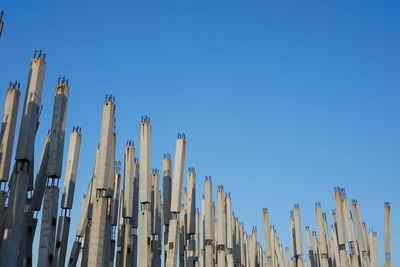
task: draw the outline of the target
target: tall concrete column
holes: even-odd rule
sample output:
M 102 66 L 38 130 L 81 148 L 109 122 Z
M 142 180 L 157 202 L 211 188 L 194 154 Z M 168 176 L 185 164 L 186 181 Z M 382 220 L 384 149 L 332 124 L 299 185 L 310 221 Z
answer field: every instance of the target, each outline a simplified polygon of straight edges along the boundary
M 43 211 L 40 236 L 39 247 L 38 266 L 48 266 L 53 264 L 54 251 L 55 247 L 55 239 L 56 227 L 58 199 L 59 195 L 59 188 L 56 186 L 48 186 L 45 190 L 43 204 Z
M 7 193 L 5 189 L 5 185 L 9 179 L 11 162 L 12 152 L 14 141 L 19 102 L 20 94 L 19 87 L 20 89 L 20 84 L 16 81 L 10 83 L 9 89 L 7 89 L 6 93 L 0 138 L 0 206 L 0 238 L 3 231 L 4 222 L 6 217 L 6 199 Z M 1 246 L 1 237 L 0 239 L 0 248 Z
M 92 267 L 99 266 L 108 266 L 111 258 L 111 248 L 112 214 L 110 208 L 113 196 L 114 181 L 115 149 L 115 136 L 114 132 L 115 126 L 115 99 L 112 95 L 107 95 L 106 100 L 103 105 L 103 110 L 102 123 L 100 135 L 100 140 L 96 160 L 93 183 L 93 193 L 94 193 L 91 217 L 91 222 L 88 249 L 88 266 Z
M 29 185 L 31 179 L 33 167 L 34 146 L 40 111 L 43 83 L 46 66 L 45 57 L 47 55 L 40 50 L 35 52 L 31 62 L 22 116 L 20 125 L 20 129 L 16 152 L 16 162 L 9 186 L 10 190 L 2 244 L 0 251 L 0 266 L 16 266 L 19 253 L 19 245 L 15 245 L 21 243 L 22 233 L 26 232 L 23 230 L 24 222 L 24 213 Z M 20 256 L 25 258 L 25 255 Z
M 200 264 L 200 249 L 201 245 L 200 234 L 200 225 L 201 227 L 200 220 L 200 213 L 198 208 L 196 209 L 195 218 L 195 256 L 194 254 L 195 260 L 195 267 L 198 267 Z
M 253 226 L 251 235 L 249 238 L 249 267 L 256 267 L 257 265 L 257 230 L 255 226 L 254 228 Z
M 204 204 L 202 208 L 204 213 L 204 245 L 205 255 L 204 266 L 209 266 L 214 267 L 214 235 L 213 231 L 214 223 L 214 217 L 212 214 L 213 211 L 212 206 L 213 201 L 212 194 L 212 184 L 211 177 L 206 176 L 204 184 Z
M 371 262 L 370 266 L 373 267 L 378 267 L 377 250 L 377 233 L 373 231 L 370 231 L 370 239 L 369 237 L 370 243 L 370 262 Z
M 2 123 L 0 138 L 0 187 L 3 182 L 8 182 L 10 173 L 11 160 L 14 141 L 15 132 L 18 113 L 19 102 L 20 96 L 20 84 L 16 81 L 10 83 L 9 89 L 7 89 L 6 93 Z
M 318 201 L 315 206 L 316 215 L 318 231 L 319 243 L 320 244 L 319 249 L 320 259 L 321 263 L 321 267 L 329 267 L 329 257 L 327 248 L 328 246 L 328 240 L 326 239 L 324 225 L 324 221 L 322 209 L 321 205 Z
M 272 249 L 273 245 L 273 241 L 271 237 L 270 222 L 268 209 L 266 208 L 264 208 L 262 212 L 263 212 L 263 216 L 264 236 L 264 240 L 265 244 L 266 256 L 267 266 L 270 267 L 275 267 L 273 260 L 272 253 L 273 253 Z
M 188 186 L 187 191 L 187 195 L 186 217 L 186 250 L 187 254 L 186 263 L 188 267 L 194 267 L 197 261 L 196 256 L 196 224 L 197 226 L 196 219 L 196 176 L 195 169 L 192 167 L 188 169 L 188 178 L 187 182 Z
M 141 267 L 147 267 L 151 266 L 151 130 L 150 119 L 146 116 L 142 116 L 142 122 L 140 126 L 140 173 L 139 194 L 141 206 L 141 210 L 139 224 L 139 238 L 140 256 L 139 258 Z
M 73 198 L 75 189 L 76 179 L 82 136 L 80 127 L 74 127 L 72 132 L 70 136 L 70 140 L 67 158 L 66 168 L 64 180 L 64 184 L 62 197 L 61 204 L 61 215 L 59 218 L 56 241 L 55 256 L 54 262 L 55 266 L 60 267 L 65 266 L 66 254 L 68 243 L 70 224 L 71 219 L 70 217 L 70 213 L 73 206 Z
M 168 248 L 167 243 L 168 245 L 169 224 L 170 220 L 171 200 L 172 186 L 172 166 L 171 155 L 168 153 L 163 155 L 162 165 L 163 177 L 163 211 L 164 233 L 164 259 L 166 259 L 167 255 Z
M 321 263 L 320 258 L 318 254 L 319 249 L 320 245 L 318 244 L 320 244 L 318 240 L 316 231 L 312 231 L 312 240 L 313 252 L 314 266 L 321 266 Z M 311 267 L 313 267 L 312 265 Z
M 217 233 L 217 261 L 218 267 L 225 267 L 226 265 L 226 235 L 227 237 L 226 228 L 226 221 L 227 219 L 226 214 L 226 210 L 225 193 L 222 185 L 218 185 L 217 196 L 217 210 L 218 214 Z
M 225 198 L 226 206 L 226 227 L 227 239 L 226 244 L 227 248 L 226 251 L 227 255 L 226 256 L 227 262 L 227 266 L 230 267 L 234 267 L 234 253 L 233 255 L 234 249 L 234 232 L 235 234 L 234 227 L 234 218 L 232 212 L 232 200 L 229 192 Z
M 334 224 L 333 224 L 331 229 L 332 233 L 332 249 L 333 259 L 332 261 L 334 262 L 335 266 L 341 266 L 341 260 L 339 252 L 339 248 L 337 230 L 336 231 L 337 227 L 336 212 L 334 209 L 332 212 L 332 216 L 334 220 Z
M 385 201 L 384 206 L 384 237 L 385 263 L 385 267 L 391 267 L 391 210 L 390 203 Z
M 139 207 L 139 185 L 140 173 L 139 175 L 140 165 L 138 159 L 139 158 L 135 158 L 135 176 L 134 183 L 133 214 L 133 219 L 132 226 L 133 224 L 132 233 L 132 245 L 131 245 L 133 249 L 132 257 L 133 267 L 137 266 L 138 258 L 138 235 Z
M 133 141 L 129 140 L 126 145 L 125 149 L 124 160 L 124 175 L 123 192 L 120 215 L 121 219 L 119 229 L 120 232 L 119 237 L 119 241 L 121 249 L 120 256 L 121 260 L 117 259 L 117 266 L 132 266 L 133 253 L 132 240 L 133 219 L 134 207 L 134 184 L 136 167 L 135 158 L 135 150 Z M 138 204 L 136 201 L 136 205 Z
M 176 146 L 174 164 L 174 169 L 172 185 L 171 204 L 171 209 L 168 240 L 168 248 L 166 262 L 166 267 L 176 267 L 177 259 L 177 254 L 179 231 L 180 227 L 179 226 L 179 215 L 181 211 L 182 199 L 182 189 L 185 159 L 186 147 L 185 134 L 178 134 L 178 138 L 176 142 Z
M 294 217 L 295 242 L 296 244 L 295 248 L 296 266 L 298 267 L 302 267 L 303 265 L 303 255 L 302 236 L 301 232 L 302 230 L 301 223 L 300 210 L 299 206 L 297 203 L 294 207 L 293 211 Z
M 161 205 L 161 199 L 160 182 L 159 169 L 153 169 L 152 174 L 152 189 L 151 193 L 152 219 L 152 228 L 151 232 L 152 238 L 151 242 L 152 252 L 152 267 L 161 267 L 162 244 L 162 222 L 161 218 L 162 214 Z
M 91 181 L 88 186 L 87 192 L 82 201 L 82 207 L 80 219 L 79 221 L 75 239 L 70 255 L 68 262 L 68 266 L 70 267 L 74 267 L 77 265 L 79 258 L 81 254 L 80 253 L 83 243 L 83 239 L 85 238 L 85 234 L 87 229 L 89 219 L 88 216 L 88 212 L 90 208 L 90 199 L 92 195 L 92 188 L 93 182 Z M 86 236 L 87 240 L 89 240 L 89 236 Z M 81 266 L 85 266 L 88 264 L 84 265 L 84 264 Z
M 305 229 L 306 233 L 307 247 L 309 254 L 309 265 L 312 267 L 317 267 L 315 256 L 315 252 L 314 249 L 317 249 L 313 247 L 313 245 L 311 233 L 309 226 L 306 226 Z
M 358 253 L 359 249 L 357 244 L 353 221 L 350 212 L 347 198 L 346 193 L 344 189 L 342 189 L 341 194 L 342 208 L 344 224 L 346 233 L 347 241 L 349 245 L 350 259 L 350 265 L 353 267 L 358 267 L 359 265 L 358 257 L 359 257 Z
M 335 190 L 334 194 L 335 198 L 336 216 L 336 221 L 337 229 L 336 227 L 337 234 L 337 238 L 339 251 L 340 263 L 341 267 L 346 267 L 348 266 L 348 262 L 346 246 L 346 242 L 345 229 L 343 211 L 342 202 L 341 191 L 342 193 L 342 188 L 336 187 Z
M 235 240 L 234 249 L 234 253 L 233 251 L 234 257 L 234 262 L 235 266 L 240 266 L 240 257 L 241 259 L 240 246 L 241 239 L 240 230 L 240 225 L 239 221 L 237 217 L 234 217 L 235 231 L 235 237 L 234 242 Z
M 59 190 L 58 183 L 61 176 L 63 156 L 65 132 L 69 91 L 68 80 L 64 77 L 60 77 L 56 86 L 54 99 L 54 103 L 52 117 L 52 123 L 50 133 L 50 140 L 47 153 L 46 176 L 48 178 L 44 196 L 44 202 L 54 201 L 58 200 L 52 204 L 47 203 L 47 208 L 52 210 L 43 212 L 42 219 L 40 237 L 40 246 L 38 259 L 38 263 L 42 264 L 53 265 L 55 245 L 57 217 Z M 68 220 L 63 220 L 63 222 L 69 224 Z M 60 229 L 67 229 L 64 227 L 60 227 Z M 57 193 L 57 197 L 53 195 Z M 44 204 L 44 210 L 46 207 Z
M 60 77 L 56 86 L 55 92 L 52 121 L 52 124 L 50 132 L 51 136 L 50 138 L 49 155 L 47 170 L 47 177 L 54 178 L 60 178 L 62 169 L 64 146 L 65 133 L 67 114 L 69 93 L 70 89 L 68 84 L 69 80 L 64 77 Z

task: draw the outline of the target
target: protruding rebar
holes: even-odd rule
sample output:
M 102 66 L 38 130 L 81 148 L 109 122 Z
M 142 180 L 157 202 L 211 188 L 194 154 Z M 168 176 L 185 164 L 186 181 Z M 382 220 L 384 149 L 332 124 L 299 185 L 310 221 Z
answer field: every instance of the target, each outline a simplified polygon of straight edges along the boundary
M 146 115 L 143 115 L 141 118 L 141 123 L 150 123 L 150 117 Z
M 40 50 L 34 50 L 34 54 L 33 58 L 42 58 L 44 61 L 46 58 L 46 53 L 44 53 L 42 49 L 38 49 Z
M 20 89 L 20 83 L 16 80 L 14 81 L 10 81 L 9 85 L 9 89 L 15 89 L 19 91 Z

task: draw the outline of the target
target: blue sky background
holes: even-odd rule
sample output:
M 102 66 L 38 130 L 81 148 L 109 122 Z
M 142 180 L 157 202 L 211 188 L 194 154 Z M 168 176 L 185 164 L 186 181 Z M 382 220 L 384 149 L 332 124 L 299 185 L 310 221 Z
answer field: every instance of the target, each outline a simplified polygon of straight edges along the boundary
M 118 159 L 123 161 L 123 148 L 127 139 L 134 139 L 138 148 L 140 116 L 150 115 L 153 128 L 153 166 L 161 168 L 162 153 L 173 152 L 177 133 L 185 131 L 188 141 L 186 167 L 195 166 L 198 176 L 199 200 L 203 191 L 203 176 L 212 175 L 214 187 L 222 183 L 232 196 L 235 214 L 243 220 L 249 232 L 253 224 L 259 228 L 259 240 L 263 242 L 261 212 L 263 207 L 269 208 L 272 223 L 277 229 L 280 239 L 286 246 L 290 245 L 289 211 L 295 203 L 300 203 L 303 225 L 315 230 L 314 202 L 320 201 L 332 224 L 331 211 L 334 207 L 333 186 L 345 187 L 349 199 L 357 199 L 361 208 L 362 219 L 378 233 L 379 263 L 383 264 L 383 202 L 392 202 L 393 267 L 399 265 L 400 237 L 399 199 L 400 147 L 400 3 L 395 1 L 127 1 L 20 1 L 2 0 L 0 10 L 5 10 L 3 35 L 0 41 L 0 86 L 5 90 L 10 80 L 19 80 L 24 94 L 32 51 L 41 48 L 47 52 L 47 70 L 42 102 L 44 106 L 37 138 L 38 156 L 51 121 L 54 90 L 58 77 L 66 75 L 70 80 L 71 89 L 67 130 L 78 124 L 83 128 L 83 139 L 72 218 L 71 237 L 75 234 L 82 198 L 92 174 L 96 148 L 99 138 L 102 102 L 105 94 L 111 93 L 116 96 L 117 109 Z M 6 94 L 0 94 L 1 106 Z

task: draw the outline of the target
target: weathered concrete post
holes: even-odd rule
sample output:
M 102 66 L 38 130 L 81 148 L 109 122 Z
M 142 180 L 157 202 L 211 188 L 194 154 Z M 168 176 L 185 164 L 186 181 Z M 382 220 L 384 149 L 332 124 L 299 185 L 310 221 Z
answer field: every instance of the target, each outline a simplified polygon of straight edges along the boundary
M 185 158 L 186 148 L 185 134 L 179 134 L 176 143 L 176 147 L 174 165 L 174 169 L 172 185 L 171 204 L 171 208 L 169 228 L 168 243 L 168 248 L 166 262 L 166 267 L 176 267 L 177 259 L 177 252 L 179 233 L 179 215 L 181 211 L 182 195 L 182 190 Z
M 25 209 L 27 202 L 27 193 L 33 184 L 34 147 L 40 112 L 42 91 L 46 66 L 45 58 L 46 54 L 41 50 L 36 50 L 31 61 L 24 106 L 20 125 L 20 129 L 15 158 L 16 162 L 9 185 L 10 189 L 6 218 L 4 226 L 3 240 L 1 244 L 0 255 L 0 266 L 16 266 L 18 259 L 24 258 L 26 255 L 19 255 L 19 251 L 20 243 L 25 236 Z
M 94 175 L 92 192 L 93 196 L 91 216 L 91 224 L 88 245 L 88 266 L 92 267 L 99 266 L 108 266 L 110 261 L 112 251 L 111 244 L 112 217 L 111 208 L 110 209 L 113 196 L 114 183 L 115 153 L 115 109 L 116 111 L 115 98 L 111 95 L 107 95 L 103 107 L 102 125 L 100 135 L 100 141 L 97 153 Z

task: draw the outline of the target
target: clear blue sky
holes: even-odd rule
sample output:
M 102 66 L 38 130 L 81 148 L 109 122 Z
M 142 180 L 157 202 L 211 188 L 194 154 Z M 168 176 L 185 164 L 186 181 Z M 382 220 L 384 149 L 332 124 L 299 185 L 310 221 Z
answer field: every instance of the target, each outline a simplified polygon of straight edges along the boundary
M 25 90 L 30 59 L 34 49 L 44 48 L 47 53 L 47 71 L 42 102 L 44 107 L 37 139 L 37 153 L 41 150 L 45 134 L 50 126 L 54 89 L 58 76 L 66 75 L 70 80 L 71 93 L 67 126 L 68 131 L 78 123 L 83 129 L 83 140 L 74 207 L 71 235 L 75 233 L 82 197 L 91 176 L 99 134 L 102 103 L 107 92 L 116 96 L 117 109 L 118 159 L 123 160 L 123 148 L 127 139 L 133 139 L 138 145 L 140 116 L 150 115 L 153 128 L 154 167 L 161 168 L 162 152 L 174 152 L 176 133 L 185 131 L 188 142 L 186 167 L 195 166 L 198 176 L 198 187 L 202 195 L 204 175 L 212 175 L 215 186 L 222 183 L 232 195 L 235 214 L 243 220 L 248 230 L 257 225 L 262 243 L 261 208 L 269 207 L 272 222 L 285 245 L 290 245 L 289 210 L 298 202 L 302 210 L 302 224 L 316 230 L 314 203 L 319 200 L 332 223 L 333 186 L 345 186 L 349 199 L 358 199 L 363 220 L 379 234 L 379 262 L 383 263 L 383 202 L 392 202 L 393 267 L 399 265 L 400 235 L 399 199 L 400 149 L 400 3 L 396 1 L 110 1 L 21 1 L 2 0 L 0 8 L 5 10 L 3 36 L 0 40 L 0 87 L 6 89 L 10 80 L 18 79 Z M 0 97 L 3 106 L 4 90 Z

